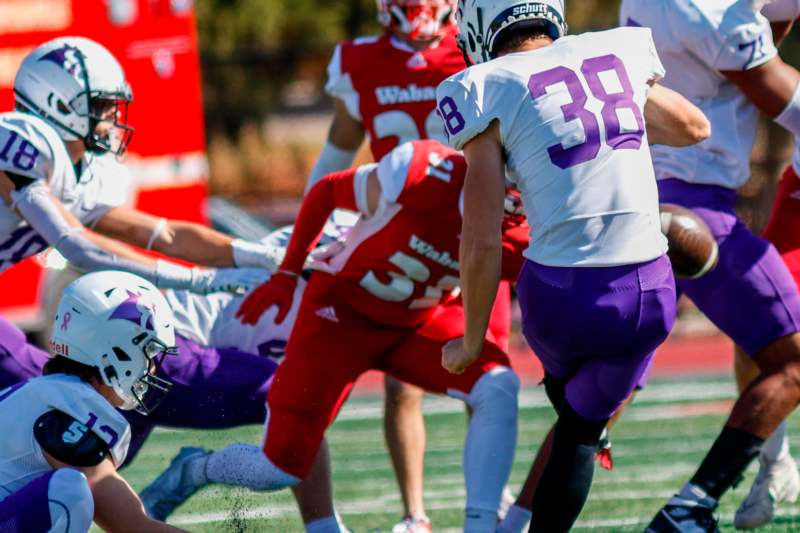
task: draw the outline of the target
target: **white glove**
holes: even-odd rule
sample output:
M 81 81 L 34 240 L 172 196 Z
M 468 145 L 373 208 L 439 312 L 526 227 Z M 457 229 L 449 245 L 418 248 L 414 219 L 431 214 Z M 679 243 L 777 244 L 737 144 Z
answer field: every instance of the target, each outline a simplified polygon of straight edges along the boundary
M 285 255 L 285 249 L 277 247 L 271 243 L 263 242 L 256 243 L 240 239 L 236 239 L 231 242 L 235 266 L 242 268 L 262 268 L 271 272 L 275 271 Z
M 261 284 L 269 278 L 269 271 L 259 268 L 221 268 L 213 269 L 196 267 L 192 269 L 192 275 L 190 291 L 200 294 L 207 294 L 213 292 L 228 292 L 239 295 L 245 294 L 252 288 Z

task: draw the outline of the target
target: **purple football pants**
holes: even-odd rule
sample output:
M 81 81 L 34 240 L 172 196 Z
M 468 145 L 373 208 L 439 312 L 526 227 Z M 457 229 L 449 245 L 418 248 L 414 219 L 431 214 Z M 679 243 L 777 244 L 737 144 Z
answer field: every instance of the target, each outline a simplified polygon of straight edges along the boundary
M 265 398 L 278 363 L 269 358 L 228 348 L 220 349 L 204 347 L 177 335 L 179 355 L 166 358 L 158 375 L 173 382 L 173 387 L 161 405 L 149 417 L 130 411 L 123 412 L 131 425 L 132 439 L 126 463 L 131 461 L 156 426 L 196 429 L 223 429 L 249 424 L 263 424 L 266 412 Z M 19 381 L 40 375 L 42 367 L 48 358 L 47 353 L 27 343 L 24 334 L 11 323 L 0 317 L 0 390 Z
M 19 490 L 0 500 L 0 530 L 4 533 L 45 533 L 51 531 L 87 532 L 91 526 L 94 508 L 94 501 L 86 478 L 76 470 L 65 468 L 58 470 L 53 470 L 39 476 Z
M 661 203 L 674 203 L 690 209 L 707 223 L 719 245 L 719 262 L 715 269 L 697 280 L 677 280 L 678 291 L 685 293 L 707 317 L 739 346 L 752 356 L 776 340 L 800 330 L 800 296 L 795 282 L 775 247 L 768 241 L 752 233 L 739 219 L 735 211 L 736 191 L 719 186 L 691 184 L 679 179 L 667 179 L 658 181 Z
M 566 383 L 566 401 L 582 417 L 593 420 L 608 419 L 632 392 L 648 367 L 656 349 L 666 338 L 674 323 L 676 308 L 676 290 L 669 260 L 664 256 L 647 263 L 614 267 L 549 267 L 526 260 L 517 282 L 517 290 L 522 313 L 523 333 L 541 361 L 548 374 Z

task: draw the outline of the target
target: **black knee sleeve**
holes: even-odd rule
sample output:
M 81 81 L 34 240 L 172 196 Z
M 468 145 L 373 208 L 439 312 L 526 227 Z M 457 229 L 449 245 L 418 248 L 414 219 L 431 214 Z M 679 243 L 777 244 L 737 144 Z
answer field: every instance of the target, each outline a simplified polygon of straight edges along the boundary
M 608 420 L 595 421 L 586 419 L 575 412 L 567 402 L 563 402 L 558 420 L 556 424 L 552 451 L 535 494 L 533 504 L 533 517 L 530 528 L 530 532 L 543 533 L 556 533 L 569 531 L 580 513 L 587 498 L 592 482 L 594 467 L 594 458 L 602 432 Z
M 592 446 L 596 447 L 599 443 L 601 435 L 607 424 L 608 419 L 599 420 L 597 421 L 584 418 L 574 411 L 570 405 L 565 401 L 558 420 L 556 424 L 556 431 L 561 433 L 564 442 L 574 442 L 578 444 Z

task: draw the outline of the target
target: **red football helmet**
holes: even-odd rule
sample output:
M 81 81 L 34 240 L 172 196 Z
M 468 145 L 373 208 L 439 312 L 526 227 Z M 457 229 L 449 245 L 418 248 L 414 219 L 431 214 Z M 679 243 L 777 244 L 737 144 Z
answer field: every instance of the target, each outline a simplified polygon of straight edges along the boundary
M 378 16 L 379 23 L 392 32 L 413 41 L 430 41 L 444 35 L 454 22 L 455 0 L 377 0 Z

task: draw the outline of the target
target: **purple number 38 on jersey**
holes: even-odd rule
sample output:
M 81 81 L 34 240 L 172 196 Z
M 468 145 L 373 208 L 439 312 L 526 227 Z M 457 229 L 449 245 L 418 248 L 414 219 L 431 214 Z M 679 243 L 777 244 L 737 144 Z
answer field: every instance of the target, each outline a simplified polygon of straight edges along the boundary
M 640 149 L 645 130 L 642 113 L 634 98 L 634 92 L 629 76 L 621 59 L 615 55 L 609 54 L 583 60 L 580 71 L 592 96 L 603 104 L 600 114 L 605 127 L 606 144 L 614 150 L 623 149 Z M 561 143 L 548 147 L 548 154 L 553 164 L 563 169 L 587 162 L 597 157 L 602 144 L 599 119 L 587 106 L 589 99 L 578 73 L 564 66 L 559 66 L 532 75 L 527 85 L 531 96 L 535 101 L 548 95 L 547 87 L 563 83 L 572 100 L 560 107 L 565 122 L 580 121 L 586 138 L 582 143 L 566 148 Z M 446 126 L 447 133 L 452 137 L 464 129 L 465 121 L 452 98 L 446 97 L 440 101 L 438 110 Z M 622 91 L 609 93 L 599 78 L 602 72 L 614 72 Z M 638 128 L 632 131 L 623 131 L 618 114 L 621 109 L 630 109 Z
M 634 95 L 632 84 L 622 61 L 615 55 L 609 54 L 584 60 L 581 66 L 581 72 L 593 96 L 603 104 L 601 115 L 606 130 L 606 142 L 613 150 L 624 149 L 639 149 L 644 135 L 644 122 L 641 111 L 633 99 Z M 527 86 L 534 101 L 547 95 L 547 87 L 564 82 L 571 98 L 570 102 L 560 107 L 566 122 L 579 120 L 585 133 L 585 142 L 566 148 L 559 143 L 548 148 L 551 161 L 560 168 L 565 169 L 594 159 L 600 151 L 601 139 L 598 117 L 586 107 L 589 99 L 577 73 L 566 67 L 561 66 L 531 75 Z M 600 81 L 600 73 L 613 71 L 618 79 L 622 92 L 609 93 Z M 617 111 L 621 109 L 629 109 L 635 118 L 638 128 L 633 131 L 622 131 Z

